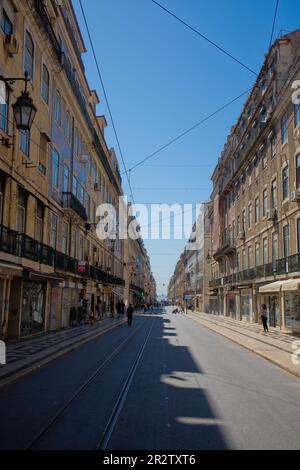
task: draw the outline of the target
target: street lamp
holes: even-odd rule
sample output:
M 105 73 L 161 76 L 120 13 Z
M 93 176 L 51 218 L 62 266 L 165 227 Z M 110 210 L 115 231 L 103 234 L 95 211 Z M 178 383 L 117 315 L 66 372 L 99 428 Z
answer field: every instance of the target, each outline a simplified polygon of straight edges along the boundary
M 16 102 L 12 105 L 13 109 L 14 117 L 17 129 L 27 131 L 29 131 L 32 125 L 37 109 L 32 100 L 27 89 L 27 85 L 29 80 L 27 71 L 25 72 L 25 76 L 21 78 L 6 78 L 0 75 L 0 80 L 8 84 L 12 84 L 16 81 L 25 81 L 25 90 L 21 92 L 21 95 L 17 98 Z

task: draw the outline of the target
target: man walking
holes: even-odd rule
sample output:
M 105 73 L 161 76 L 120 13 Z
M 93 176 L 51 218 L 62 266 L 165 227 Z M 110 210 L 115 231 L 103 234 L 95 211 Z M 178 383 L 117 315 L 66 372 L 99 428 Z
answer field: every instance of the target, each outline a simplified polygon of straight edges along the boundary
M 127 312 L 128 326 L 131 326 L 132 322 L 133 314 L 134 310 L 132 306 L 132 305 L 131 303 L 127 309 Z

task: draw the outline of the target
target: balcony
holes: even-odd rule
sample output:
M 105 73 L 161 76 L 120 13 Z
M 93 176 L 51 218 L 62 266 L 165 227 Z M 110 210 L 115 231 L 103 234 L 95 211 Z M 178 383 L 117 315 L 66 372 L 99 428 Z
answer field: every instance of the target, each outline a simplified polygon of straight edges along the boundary
M 213 254 L 213 256 L 216 260 L 220 260 L 221 259 L 225 256 L 231 256 L 235 255 L 236 249 L 236 240 L 231 233 L 225 232 L 220 236 L 219 246 L 218 250 Z
M 62 53 L 60 45 L 57 39 L 49 17 L 46 9 L 42 0 L 34 0 L 33 5 L 34 3 L 34 8 L 40 21 L 46 32 L 50 42 L 54 50 L 58 60 L 61 64 L 61 61 Z
M 3 251 L 10 254 L 17 256 L 19 255 L 18 240 L 18 232 L 12 230 L 2 225 L 0 227 L 0 251 Z
M 74 215 L 79 217 L 82 221 L 86 222 L 88 219 L 86 212 L 86 210 L 82 203 L 81 203 L 73 193 L 67 192 L 63 192 L 62 195 L 62 205 L 63 207 L 70 216 L 73 217 Z
M 244 281 L 248 281 L 279 275 L 284 275 L 290 273 L 296 272 L 300 272 L 300 253 L 297 253 L 286 258 L 282 258 L 270 263 L 251 268 L 235 273 L 226 276 L 218 279 L 214 279 L 209 282 L 210 287 L 215 287 L 223 285 L 236 283 Z

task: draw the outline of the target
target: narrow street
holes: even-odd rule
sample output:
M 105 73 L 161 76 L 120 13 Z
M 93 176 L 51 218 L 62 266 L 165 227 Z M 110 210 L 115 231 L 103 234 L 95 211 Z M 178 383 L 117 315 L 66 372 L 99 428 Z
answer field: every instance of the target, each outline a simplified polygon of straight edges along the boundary
M 0 449 L 177 449 L 296 449 L 299 445 L 300 421 L 300 384 L 299 379 L 220 335 L 194 322 L 183 314 L 173 314 L 168 306 L 164 313 L 135 315 L 131 329 L 123 324 L 95 339 L 51 362 L 39 370 L 31 373 L 15 382 L 0 388 Z

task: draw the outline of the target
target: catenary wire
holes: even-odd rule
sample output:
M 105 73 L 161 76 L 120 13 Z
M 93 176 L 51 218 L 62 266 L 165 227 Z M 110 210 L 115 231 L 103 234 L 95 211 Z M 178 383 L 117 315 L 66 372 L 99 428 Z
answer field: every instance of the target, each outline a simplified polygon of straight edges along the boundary
M 146 161 L 152 158 L 159 153 L 164 150 L 183 137 L 210 119 L 230 105 L 251 91 L 251 89 L 248 89 L 216 110 L 208 115 L 192 126 L 178 135 L 162 146 L 141 160 L 136 163 L 131 167 L 127 171 L 127 172 L 131 171 L 141 165 Z
M 189 24 L 173 13 L 165 7 L 155 0 L 151 0 L 153 4 L 154 4 L 160 8 L 175 19 L 206 41 L 237 63 L 250 72 L 256 76 L 258 75 L 257 72 L 256 72 L 242 62 L 230 53 L 203 34 L 198 30 L 193 27 Z
M 274 31 L 277 15 L 279 3 L 279 0 L 276 0 L 275 10 L 273 18 L 272 28 L 271 33 L 269 45 L 269 49 L 271 47 L 273 40 Z

